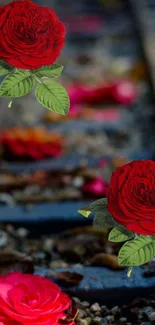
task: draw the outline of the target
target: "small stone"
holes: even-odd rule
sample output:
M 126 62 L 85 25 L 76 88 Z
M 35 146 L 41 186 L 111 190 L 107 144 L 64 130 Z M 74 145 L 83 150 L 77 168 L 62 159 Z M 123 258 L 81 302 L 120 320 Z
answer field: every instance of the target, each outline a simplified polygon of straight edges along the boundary
M 107 316 L 111 315 L 111 311 L 108 309 L 107 309 L 104 314 L 104 317 Z
M 101 310 L 103 314 L 107 312 L 107 306 L 103 305 L 102 307 L 101 305 Z
M 118 306 L 114 306 L 111 310 L 112 314 L 115 315 L 119 314 L 120 312 L 120 308 Z
M 80 299 L 76 297 L 72 297 L 72 299 L 76 304 L 80 304 L 81 303 Z
M 6 246 L 8 242 L 8 238 L 9 240 L 8 235 L 5 231 L 1 230 L 0 231 L 0 248 L 2 248 Z
M 94 312 L 101 311 L 101 308 L 99 304 L 98 303 L 94 303 L 92 306 L 91 304 L 90 311 Z
M 26 228 L 21 228 L 23 227 L 19 228 L 16 230 L 16 235 L 21 238 L 26 238 L 28 236 L 29 232 Z
M 107 322 L 112 323 L 116 320 L 115 319 L 113 315 L 110 315 L 106 316 L 106 318 Z
M 138 320 L 143 320 L 144 316 L 143 318 L 143 314 L 139 314 L 138 316 Z
M 96 316 L 100 317 L 101 315 L 101 311 L 97 311 L 96 313 L 95 311 L 95 316 Z
M 96 317 L 93 319 L 93 323 L 100 324 L 101 324 L 102 320 L 102 318 L 100 317 Z
M 146 314 L 148 317 L 148 315 L 153 313 L 153 308 L 151 306 L 147 306 L 143 308 L 142 307 L 142 312 Z
M 14 229 L 13 225 L 9 224 L 6 226 L 6 231 L 10 233 L 10 234 L 14 234 L 15 232 L 15 227 Z
M 118 320 L 122 323 L 126 323 L 127 322 L 127 318 L 126 317 L 122 317 Z
M 34 260 L 36 264 L 39 264 L 45 261 L 46 256 L 45 252 L 39 251 L 41 252 L 36 252 L 34 256 Z
M 155 312 L 152 312 L 152 313 L 148 315 L 149 320 L 151 321 L 155 321 Z
M 85 266 L 79 263 L 75 263 L 77 264 L 73 264 L 74 268 L 78 269 L 76 268 L 80 269 L 83 269 L 84 267 Z M 90 305 L 90 304 L 89 303 L 89 305 Z
M 73 185 L 78 188 L 80 188 L 84 183 L 84 179 L 82 177 L 78 176 L 74 178 L 73 181 Z
M 92 320 L 92 318 L 90 317 L 86 317 L 85 319 L 87 323 L 87 325 L 90 325 Z
M 78 319 L 78 324 L 81 325 L 88 325 L 87 322 L 87 320 L 85 319 Z
M 61 260 L 54 260 L 56 261 L 52 261 L 50 264 L 50 268 L 52 269 L 61 268 L 67 268 L 68 266 L 69 265 L 65 262 Z
M 51 252 L 54 245 L 54 243 L 53 239 L 49 238 L 48 238 L 44 240 L 43 247 L 44 250 L 50 253 Z
M 82 301 L 84 302 L 81 302 L 81 305 L 85 307 L 89 307 L 90 305 L 90 303 L 86 301 Z
M 78 313 L 78 317 L 81 318 L 85 318 L 87 315 L 86 311 L 82 309 L 79 309 Z

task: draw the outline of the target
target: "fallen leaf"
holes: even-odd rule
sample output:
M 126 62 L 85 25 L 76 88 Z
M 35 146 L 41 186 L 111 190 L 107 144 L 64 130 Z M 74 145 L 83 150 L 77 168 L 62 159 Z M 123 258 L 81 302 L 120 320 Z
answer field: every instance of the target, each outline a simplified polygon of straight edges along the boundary
M 83 279 L 83 275 L 79 273 L 74 272 L 64 271 L 65 272 L 60 272 L 56 274 L 56 278 L 60 285 L 70 287 L 74 286 L 79 285 L 79 284 Z
M 3 249 L 5 250 L 0 250 L 0 275 L 6 275 L 10 272 L 14 271 L 18 271 L 22 273 L 27 273 L 32 274 L 34 273 L 34 269 L 33 264 L 31 257 L 27 256 L 26 255 L 13 250 L 9 250 Z
M 123 157 L 119 157 L 117 158 L 117 157 L 112 160 L 112 165 L 114 166 L 114 170 L 115 169 L 124 165 L 128 163 L 129 162 L 127 158 Z
M 88 218 L 91 213 L 91 210 L 90 212 L 89 207 L 85 207 L 80 209 L 79 208 L 78 213 L 87 218 Z
M 96 228 L 93 226 L 85 226 L 83 227 L 78 227 L 74 228 L 70 231 L 71 230 L 67 231 L 66 230 L 66 234 L 72 235 L 81 234 L 93 234 L 97 236 L 101 236 L 102 235 L 108 237 L 109 231 L 106 229 Z
M 90 264 L 93 266 L 106 266 L 112 269 L 114 269 L 118 270 L 123 268 L 125 267 L 123 267 L 118 264 L 118 260 L 117 256 L 109 254 L 101 253 L 100 253 L 96 255 L 91 259 Z

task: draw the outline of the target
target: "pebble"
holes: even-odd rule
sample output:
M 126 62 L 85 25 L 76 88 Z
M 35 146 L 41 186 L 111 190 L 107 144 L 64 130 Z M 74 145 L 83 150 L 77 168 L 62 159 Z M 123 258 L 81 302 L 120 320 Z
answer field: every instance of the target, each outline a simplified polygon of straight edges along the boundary
M 39 264 L 45 260 L 46 256 L 45 252 L 39 251 L 41 252 L 36 252 L 34 256 L 34 260 L 36 264 L 37 262 Z
M 92 318 L 93 319 L 95 317 L 94 313 L 88 312 L 88 316 Z
M 149 320 L 151 321 L 155 321 L 155 312 L 152 312 L 152 313 L 148 315 Z
M 48 238 L 44 240 L 43 245 L 43 249 L 48 252 L 51 252 L 54 246 L 54 240 L 50 238 Z
M 98 303 L 94 303 L 92 306 L 91 304 L 90 311 L 94 312 L 101 311 L 101 308 L 99 304 Z
M 76 304 L 80 304 L 80 302 L 81 302 L 79 298 L 75 297 L 72 297 L 72 299 Z
M 29 195 L 27 196 L 38 194 L 40 191 L 40 186 L 38 185 L 30 185 L 26 187 L 23 192 L 24 196 L 26 196 Z M 19 194 L 22 194 L 20 192 L 19 190 Z
M 28 236 L 29 232 L 26 228 L 21 228 L 23 227 L 19 228 L 16 230 L 16 235 L 19 237 L 24 239 L 25 238 Z
M 78 317 L 81 318 L 85 318 L 87 316 L 87 312 L 85 310 L 81 309 L 79 309 L 78 313 Z
M 102 318 L 100 317 L 96 317 L 93 319 L 93 323 L 94 323 L 98 324 L 102 322 Z
M 111 311 L 113 315 L 118 315 L 116 314 L 120 313 L 120 308 L 118 306 L 114 306 L 111 310 Z
M 143 308 L 142 311 L 144 313 L 148 316 L 149 314 L 153 313 L 153 308 L 151 306 L 147 306 Z
M 84 302 L 81 302 L 81 305 L 85 307 L 89 307 L 90 305 L 90 303 L 86 301 L 82 301 Z
M 115 317 L 113 315 L 110 315 L 106 316 L 106 318 L 107 322 L 112 323 L 115 321 Z
M 107 306 L 103 305 L 102 307 L 101 305 L 101 309 L 102 313 L 108 312 L 107 311 Z
M 85 319 L 87 323 L 87 325 L 90 325 L 92 321 L 92 318 L 90 317 L 86 317 Z
M 85 266 L 79 263 L 77 263 L 72 265 L 74 266 L 72 267 L 76 268 L 83 269 L 84 267 Z M 90 305 L 90 304 L 89 303 L 89 305 Z
M 61 260 L 54 260 L 56 261 L 52 261 L 50 264 L 50 268 L 52 269 L 61 268 L 67 268 L 68 266 L 69 265 L 65 262 Z
M 108 309 L 104 312 L 104 316 L 107 316 L 112 314 L 110 310 L 107 308 Z
M 78 319 L 78 322 L 76 322 L 80 325 L 88 325 L 87 320 L 88 319 Z
M 126 323 L 127 322 L 127 318 L 126 317 L 122 317 L 118 320 L 122 323 Z
M 0 231 L 0 248 L 2 248 L 6 246 L 8 242 L 9 237 L 8 236 L 8 235 L 5 231 L 1 230 Z
M 84 183 L 84 179 L 81 177 L 78 176 L 74 178 L 73 181 L 73 185 L 78 188 L 80 188 Z
M 96 313 L 95 311 L 95 316 L 96 316 L 100 317 L 101 315 L 101 311 L 97 311 Z

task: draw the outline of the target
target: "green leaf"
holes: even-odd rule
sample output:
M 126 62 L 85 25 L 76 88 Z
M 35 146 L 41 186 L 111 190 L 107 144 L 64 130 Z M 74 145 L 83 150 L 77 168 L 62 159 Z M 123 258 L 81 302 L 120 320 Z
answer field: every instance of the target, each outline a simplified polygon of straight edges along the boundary
M 105 209 L 101 212 L 97 212 L 94 218 L 94 219 L 93 223 L 94 227 L 107 228 L 111 227 L 116 226 L 116 223 L 114 219 L 113 219 L 111 214 Z
M 146 263 L 150 260 L 155 256 L 155 242 L 151 240 L 151 238 L 143 236 L 142 236 L 137 237 L 137 238 L 127 242 L 123 245 L 119 252 L 118 259 L 119 264 L 125 266 L 137 266 L 142 265 Z
M 60 84 L 52 80 L 47 80 L 37 85 L 35 93 L 36 97 L 40 104 L 52 111 L 56 112 L 63 115 L 66 115 L 68 112 L 70 104 L 69 99 L 68 93 L 66 91 Z
M 78 213 L 87 218 L 88 218 L 91 213 L 91 210 L 90 212 L 89 207 L 85 207 L 85 208 L 80 209 L 79 208 Z
M 14 70 L 14 68 L 6 64 L 4 61 L 0 60 L 0 76 L 2 76 L 8 74 L 12 71 Z
M 104 210 L 106 208 L 108 204 L 108 202 L 106 198 L 102 198 L 100 199 L 99 199 L 95 201 L 91 204 L 90 205 L 90 211 L 92 212 L 96 212 Z
M 21 97 L 29 93 L 33 88 L 35 84 L 35 77 L 32 76 L 31 72 L 23 70 L 17 70 L 16 72 L 12 74 L 5 77 L 0 86 L 0 96 L 3 97 L 9 97 L 16 98 Z
M 111 231 L 109 235 L 108 240 L 114 242 L 121 242 L 126 241 L 134 237 L 134 234 L 133 233 L 122 226 L 118 226 L 116 227 Z
M 62 65 L 54 64 L 49 66 L 44 66 L 37 70 L 33 71 L 34 74 L 39 78 L 47 77 L 48 78 L 55 78 L 59 77 L 63 69 L 63 66 Z
M 89 207 L 85 207 L 77 211 L 81 214 L 86 217 L 87 217 L 93 212 L 102 212 L 100 213 L 104 212 L 106 205 L 107 207 L 108 202 L 106 198 L 101 198 L 103 199 L 99 199 L 92 203 L 92 205 L 91 203 Z
M 130 278 L 131 275 L 133 270 L 133 267 L 131 267 L 133 266 L 129 267 L 127 274 L 128 277 Z

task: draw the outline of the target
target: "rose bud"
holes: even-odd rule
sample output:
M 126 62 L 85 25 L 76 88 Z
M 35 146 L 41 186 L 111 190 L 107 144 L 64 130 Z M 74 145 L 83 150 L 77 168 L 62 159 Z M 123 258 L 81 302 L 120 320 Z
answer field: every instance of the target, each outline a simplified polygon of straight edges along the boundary
M 93 195 L 99 196 L 103 195 L 105 193 L 106 185 L 105 181 L 100 177 L 97 177 L 97 178 L 88 183 L 85 183 L 82 188 L 83 192 L 90 193 L 95 194 Z
M 127 105 L 134 103 L 137 97 L 137 92 L 136 87 L 134 83 L 130 81 L 118 81 L 117 83 L 113 83 L 105 84 L 97 88 L 91 89 L 85 89 L 82 96 L 82 92 L 81 95 L 80 100 L 85 103 L 90 104 L 99 104 L 107 102 L 120 104 Z
M 112 92 L 112 98 L 117 102 L 121 104 L 128 105 L 129 105 L 135 102 L 137 98 L 137 91 L 136 86 L 133 82 L 129 81 L 120 81 L 114 85 L 113 86 L 111 90 Z

